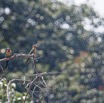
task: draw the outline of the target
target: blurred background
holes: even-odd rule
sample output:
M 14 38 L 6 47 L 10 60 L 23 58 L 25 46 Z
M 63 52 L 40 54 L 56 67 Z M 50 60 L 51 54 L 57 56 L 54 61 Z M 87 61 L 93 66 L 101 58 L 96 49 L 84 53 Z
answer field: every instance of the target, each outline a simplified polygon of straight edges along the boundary
M 101 11 L 101 6 L 97 7 L 97 0 L 91 2 L 90 0 L 86 0 L 82 3 L 81 0 L 40 0 L 0 0 L 0 58 L 5 58 L 5 48 L 10 47 L 12 50 L 12 54 L 17 53 L 29 53 L 32 47 L 32 45 L 38 42 L 43 42 L 39 46 L 37 53 L 37 57 L 43 56 L 37 62 L 37 70 L 44 72 L 59 72 L 59 75 L 52 75 L 51 77 L 47 77 L 46 82 L 51 87 L 51 91 L 48 92 L 48 96 L 45 99 L 46 103 L 104 103 L 104 52 L 103 54 L 104 48 L 104 20 L 103 15 Z M 19 58 L 9 61 L 9 69 L 5 77 L 7 81 L 15 77 L 22 77 L 24 73 L 33 73 L 34 64 L 30 59 L 29 63 L 25 64 L 26 59 Z M 0 86 L 0 102 L 3 103 L 6 101 L 6 95 L 2 96 L 5 91 L 5 86 Z M 24 92 L 20 92 L 17 88 L 18 92 L 15 98 L 16 98 L 14 103 L 21 103 L 18 98 L 21 97 Z M 4 66 L 4 62 L 0 62 L 0 65 Z M 30 103 L 29 99 L 27 103 Z

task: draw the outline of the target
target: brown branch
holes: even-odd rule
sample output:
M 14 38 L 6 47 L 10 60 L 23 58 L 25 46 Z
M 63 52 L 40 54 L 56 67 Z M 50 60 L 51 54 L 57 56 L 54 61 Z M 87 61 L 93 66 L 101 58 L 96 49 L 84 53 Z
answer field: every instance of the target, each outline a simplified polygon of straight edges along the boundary
M 27 89 L 26 98 L 29 93 L 31 88 L 31 87 L 37 78 L 37 75 L 34 79 L 34 80 L 29 83 L 28 84 L 25 88 L 27 88 L 29 85 L 28 91 Z M 26 99 L 25 97 L 24 103 L 25 103 Z
M 19 57 L 30 58 L 34 56 L 34 54 L 24 54 L 20 53 L 20 54 L 17 53 L 15 54 L 9 58 L 6 58 L 0 59 L 0 62 L 9 60 L 14 59 Z
M 30 74 L 26 74 L 26 76 L 32 77 L 35 76 L 39 76 L 37 77 L 41 76 L 40 77 L 44 75 L 57 75 L 63 73 L 61 72 L 42 72 L 42 73 Z

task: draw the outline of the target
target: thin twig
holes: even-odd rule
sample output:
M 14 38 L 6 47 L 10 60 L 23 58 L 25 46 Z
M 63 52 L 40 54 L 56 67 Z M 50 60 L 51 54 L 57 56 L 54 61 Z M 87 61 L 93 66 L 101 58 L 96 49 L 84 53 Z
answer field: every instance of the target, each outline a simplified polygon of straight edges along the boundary
M 7 95 L 8 103 L 12 103 L 11 102 L 10 98 L 11 100 L 10 95 L 9 88 L 10 90 L 10 84 L 16 80 L 14 79 L 12 79 L 12 81 L 11 79 L 7 85 Z
M 25 80 L 19 79 L 12 79 L 12 81 L 11 79 L 7 85 L 7 95 L 8 103 L 11 103 L 11 100 L 9 99 L 11 99 L 9 90 L 10 88 L 11 83 L 16 81 L 21 82 L 19 81 L 23 82 Z M 25 81 L 29 82 L 29 80 L 27 80 Z
M 57 75 L 63 73 L 61 72 L 42 72 L 42 73 L 30 74 L 25 74 L 30 77 L 37 76 L 50 75 Z
M 36 76 L 33 81 L 32 81 L 25 87 L 26 89 L 29 85 L 29 89 L 27 91 L 26 96 L 26 98 L 30 90 L 32 85 L 37 78 L 37 76 Z M 25 103 L 26 99 L 25 98 L 24 103 Z
M 43 82 L 44 87 L 47 87 L 47 85 L 43 77 L 43 75 L 41 78 Z
M 15 54 L 9 58 L 6 58 L 0 59 L 0 62 L 9 60 L 14 59 L 19 57 L 30 58 L 34 56 L 33 54 L 21 54 L 23 53 L 17 54 L 18 53 Z

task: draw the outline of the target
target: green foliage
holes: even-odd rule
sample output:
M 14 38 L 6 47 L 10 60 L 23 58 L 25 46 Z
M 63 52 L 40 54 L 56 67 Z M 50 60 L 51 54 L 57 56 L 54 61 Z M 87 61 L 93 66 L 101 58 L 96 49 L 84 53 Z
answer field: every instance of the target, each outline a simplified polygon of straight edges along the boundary
M 104 94 L 102 91 L 104 90 L 104 78 L 103 76 L 104 72 L 103 68 L 104 62 L 104 56 L 103 52 L 104 44 L 103 45 L 104 38 L 103 34 L 96 32 L 96 28 L 103 25 L 103 19 L 99 17 L 96 13 L 89 5 L 83 4 L 79 6 L 73 5 L 68 6 L 59 2 L 52 0 L 0 0 L 0 58 L 5 57 L 4 50 L 6 47 L 10 47 L 12 50 L 12 54 L 17 53 L 28 53 L 32 47 L 32 45 L 38 42 L 42 42 L 39 46 L 37 53 L 37 57 L 42 56 L 37 62 L 37 69 L 42 72 L 45 71 L 50 72 L 54 71 L 56 72 L 60 72 L 60 74 L 51 77 L 47 76 L 45 78 L 48 85 L 51 89 L 47 93 L 43 93 L 43 98 L 50 103 L 70 103 L 68 102 L 77 103 L 84 103 L 88 102 L 95 103 L 100 103 L 104 102 L 103 96 Z M 5 73 L 4 77 L 7 80 L 0 81 L 0 102 L 6 102 L 7 100 L 6 92 L 6 88 L 8 81 L 14 78 L 20 77 L 21 79 L 27 73 L 33 73 L 33 62 L 31 61 L 27 64 L 24 63 L 26 59 L 17 59 L 9 61 L 9 70 Z M 23 96 L 25 96 L 26 92 L 19 83 L 15 83 L 17 87 L 11 86 L 11 90 L 13 90 L 13 97 L 12 99 L 13 103 L 19 103 L 23 100 Z M 89 30 L 85 29 L 86 22 L 90 25 L 91 29 Z M 30 103 L 31 98 L 28 94 L 26 101 Z M 0 62 L 0 66 L 1 64 L 4 68 L 4 62 Z M 27 77 L 26 79 L 32 79 Z

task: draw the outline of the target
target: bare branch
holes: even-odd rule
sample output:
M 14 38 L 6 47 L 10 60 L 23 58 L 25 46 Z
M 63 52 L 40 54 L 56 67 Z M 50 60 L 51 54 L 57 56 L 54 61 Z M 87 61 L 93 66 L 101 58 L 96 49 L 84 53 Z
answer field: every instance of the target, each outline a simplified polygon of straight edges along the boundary
M 19 57 L 30 58 L 34 56 L 34 54 L 24 54 L 20 53 L 20 54 L 17 53 L 15 54 L 9 58 L 6 58 L 0 59 L 0 62 L 9 60 L 14 59 Z
M 42 86 L 47 87 L 47 85 L 43 77 L 44 76 L 41 77 L 43 84 L 44 85 Z
M 40 77 L 44 75 L 57 75 L 63 72 L 42 72 L 42 73 L 30 74 L 25 74 L 30 77 L 37 76 L 39 77 L 40 75 Z
M 11 79 L 7 85 L 7 95 L 8 103 L 11 103 L 10 91 L 9 93 L 10 90 L 10 87 L 11 83 L 16 81 L 20 82 L 24 82 L 24 80 L 20 79 L 12 79 L 12 81 Z M 29 80 L 25 80 L 25 81 L 30 82 Z

